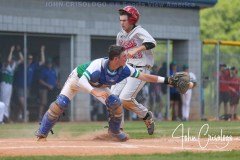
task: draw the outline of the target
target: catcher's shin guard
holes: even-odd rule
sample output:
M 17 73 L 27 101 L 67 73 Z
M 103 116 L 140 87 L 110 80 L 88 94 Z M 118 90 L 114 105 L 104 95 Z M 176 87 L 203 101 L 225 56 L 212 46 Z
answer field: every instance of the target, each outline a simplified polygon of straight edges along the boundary
M 63 95 L 59 95 L 57 98 L 57 100 L 51 104 L 48 110 L 44 115 L 41 122 L 39 129 L 36 131 L 35 135 L 39 138 L 46 138 L 48 134 L 57 121 L 58 121 L 59 117 L 67 107 L 70 101 L 67 97 Z
M 110 95 L 106 100 L 106 104 L 108 112 L 109 119 L 108 124 L 109 122 L 109 129 L 108 131 L 109 135 L 116 138 L 120 141 L 126 141 L 128 139 L 127 135 L 123 132 L 120 131 L 120 127 L 122 116 L 122 105 L 120 100 L 117 96 L 113 95 Z
M 35 135 L 39 138 L 46 138 L 48 134 L 58 119 L 58 118 L 51 119 L 51 116 L 48 110 L 44 115 L 41 122 L 39 129 L 36 131 Z

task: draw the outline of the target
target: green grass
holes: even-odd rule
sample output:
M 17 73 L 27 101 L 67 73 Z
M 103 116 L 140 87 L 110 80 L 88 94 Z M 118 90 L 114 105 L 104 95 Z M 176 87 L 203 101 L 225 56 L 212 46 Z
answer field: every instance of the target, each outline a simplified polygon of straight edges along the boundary
M 201 160 L 205 159 L 218 160 L 226 160 L 224 159 L 238 160 L 240 156 L 240 151 L 232 151 L 230 152 L 220 152 L 200 153 L 180 152 L 182 153 L 166 154 L 140 155 L 125 155 L 103 156 L 79 156 L 75 157 L 65 156 L 43 156 L 21 157 L 0 157 L 0 160 L 44 160 L 48 159 L 53 160 L 62 160 L 69 159 L 73 160 L 82 159 L 90 160 L 94 159 L 107 160 L 125 160 L 129 159 L 152 160 L 156 159 L 165 160 Z M 132 122 L 125 122 L 125 131 L 129 134 L 131 138 L 137 139 L 154 138 L 167 137 L 171 137 L 173 131 L 181 122 L 156 122 L 156 127 L 155 134 L 151 136 L 148 135 L 145 126 L 143 122 L 139 121 Z M 103 127 L 107 125 L 107 122 L 76 122 L 72 123 L 58 123 L 54 128 L 55 134 L 49 136 L 56 137 L 65 138 L 65 135 L 72 138 L 97 131 L 108 131 Z M 191 122 L 184 122 L 184 134 L 187 134 L 187 128 L 190 128 L 190 136 L 197 136 L 200 129 L 204 124 L 209 124 L 209 130 L 208 134 L 215 135 L 219 135 L 222 128 L 224 135 L 240 136 L 240 127 L 239 122 L 227 122 L 223 121 L 215 122 L 209 122 L 193 121 Z M 36 123 L 19 123 L 17 124 L 6 124 L 0 126 L 0 138 L 34 138 L 34 131 L 40 126 Z M 180 129 L 175 133 L 180 135 Z
M 152 136 L 147 135 L 143 125 L 141 122 L 135 123 L 127 123 L 126 126 L 126 130 L 132 138 L 140 139 L 143 138 L 151 138 L 168 137 L 172 136 L 172 134 L 174 130 L 178 125 L 183 124 L 184 128 L 184 134 L 187 134 L 187 131 L 189 127 L 190 135 L 195 136 L 197 136 L 199 132 L 201 127 L 205 124 L 209 124 L 209 129 L 208 133 L 212 135 L 219 135 L 222 128 L 224 136 L 225 135 L 238 136 L 240 136 L 240 127 L 239 122 L 207 122 L 194 121 L 190 122 L 183 122 L 185 123 L 179 122 L 157 122 L 156 125 L 156 130 L 154 135 Z M 181 134 L 181 129 L 180 128 L 175 132 L 177 136 Z
M 178 125 L 182 123 L 182 122 L 156 122 L 156 127 L 155 134 L 151 136 L 148 135 L 145 126 L 143 122 L 139 121 L 133 122 L 126 122 L 124 130 L 129 134 L 131 138 L 138 139 L 153 138 L 168 137 L 172 136 L 173 131 Z M 183 122 L 184 127 L 184 134 L 187 134 L 187 129 L 190 128 L 190 135 L 197 136 L 200 129 L 204 124 L 209 124 L 209 129 L 208 133 L 214 135 L 219 135 L 222 128 L 224 135 L 240 136 L 240 127 L 239 122 L 227 122 L 223 121 L 217 122 L 206 122 L 195 121 L 191 122 Z M 80 136 L 86 134 L 90 132 L 108 130 L 103 127 L 107 125 L 107 122 L 76 122 L 72 123 L 57 123 L 53 130 L 55 134 L 51 137 L 57 137 L 63 135 L 61 134 L 67 135 L 71 137 L 75 137 Z M 0 138 L 32 138 L 35 130 L 39 127 L 37 123 L 19 123 L 17 124 L 8 124 L 0 126 Z M 176 135 L 180 135 L 181 128 L 176 131 Z
M 232 160 L 239 160 L 240 154 L 240 152 L 234 151 L 230 151 L 232 152 L 219 152 L 199 153 L 195 153 L 185 152 L 170 154 L 162 154 L 142 155 L 124 155 L 104 156 L 75 156 L 77 157 L 69 156 L 41 156 L 21 157 L 0 157 L 0 160 L 67 160 L 97 160 L 132 160 L 130 159 L 139 160 L 188 160 L 209 160 L 207 159 L 216 160 L 227 160 L 225 159 Z
M 58 136 L 61 134 L 66 134 L 73 137 L 81 135 L 86 134 L 89 132 L 91 132 L 103 129 L 104 125 L 107 125 L 107 123 L 99 122 L 93 122 L 95 123 L 89 122 L 83 122 L 75 123 L 77 122 L 72 123 L 68 122 L 70 123 L 57 123 L 54 128 L 53 130 L 54 132 L 54 136 Z M 39 126 L 38 123 L 15 123 L 13 124 L 9 124 L 1 125 L 0 128 L 0 138 L 31 138 L 34 136 L 34 132 L 38 129 Z

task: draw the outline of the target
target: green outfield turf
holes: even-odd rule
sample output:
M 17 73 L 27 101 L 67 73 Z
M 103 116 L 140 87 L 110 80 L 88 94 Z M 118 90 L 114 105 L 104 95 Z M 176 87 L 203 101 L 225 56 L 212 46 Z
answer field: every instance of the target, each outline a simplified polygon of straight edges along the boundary
M 132 122 L 126 122 L 125 126 L 125 130 L 130 136 L 130 137 L 135 139 L 152 138 L 167 137 L 171 136 L 174 130 L 178 125 L 183 124 L 184 126 L 184 133 L 187 133 L 187 130 L 189 127 L 191 135 L 197 136 L 200 129 L 204 124 L 209 124 L 209 129 L 208 133 L 213 135 L 220 134 L 221 129 L 223 130 L 223 134 L 227 135 L 236 136 L 240 136 L 240 122 L 233 121 L 233 122 L 220 121 L 218 122 L 203 122 L 199 121 L 185 122 L 184 123 L 180 122 L 156 122 L 156 129 L 154 135 L 150 136 L 146 133 L 146 129 L 144 123 L 141 121 L 136 121 Z M 107 125 L 107 122 L 75 122 L 73 123 L 69 122 L 67 123 L 57 123 L 54 129 L 54 135 L 50 135 L 53 137 L 56 137 L 62 134 L 72 137 L 80 136 L 89 133 L 87 132 L 101 131 L 108 130 L 103 127 Z M 6 124 L 0 126 L 0 138 L 30 138 L 34 136 L 34 132 L 38 127 L 38 123 L 18 123 L 16 124 Z M 175 134 L 180 134 L 180 127 Z
M 0 160 L 227 160 L 239 160 L 240 154 L 240 152 L 234 151 L 230 151 L 232 152 L 222 152 L 202 153 L 194 153 L 186 152 L 170 154 L 162 154 L 142 155 L 125 155 L 105 156 L 79 156 L 75 157 L 65 156 L 42 156 L 22 157 L 0 157 Z

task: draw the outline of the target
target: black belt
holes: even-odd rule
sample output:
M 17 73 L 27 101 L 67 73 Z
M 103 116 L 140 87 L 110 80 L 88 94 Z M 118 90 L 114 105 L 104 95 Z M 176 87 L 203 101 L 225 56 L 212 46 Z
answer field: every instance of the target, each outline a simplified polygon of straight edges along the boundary
M 149 65 L 141 66 L 137 66 L 132 64 L 128 64 L 131 66 L 135 68 L 145 68 L 151 70 L 152 68 L 153 67 Z

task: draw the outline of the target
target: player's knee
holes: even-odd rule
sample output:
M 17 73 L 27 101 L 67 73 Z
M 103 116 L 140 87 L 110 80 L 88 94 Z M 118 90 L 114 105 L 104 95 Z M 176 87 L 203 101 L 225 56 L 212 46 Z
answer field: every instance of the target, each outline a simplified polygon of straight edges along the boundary
M 70 102 L 70 99 L 66 96 L 62 94 L 60 94 L 57 98 L 55 102 L 60 108 L 64 110 L 67 109 L 68 106 Z
M 114 109 L 119 107 L 119 105 L 120 107 L 122 103 L 121 102 L 121 101 L 118 96 L 111 94 L 113 95 L 108 96 L 108 97 L 105 102 L 107 107 L 110 109 Z
M 122 113 L 122 105 L 121 101 L 118 96 L 111 94 L 113 95 L 111 95 L 107 98 L 105 102 L 108 110 L 109 110 L 110 114 L 112 114 L 116 117 L 121 117 Z

